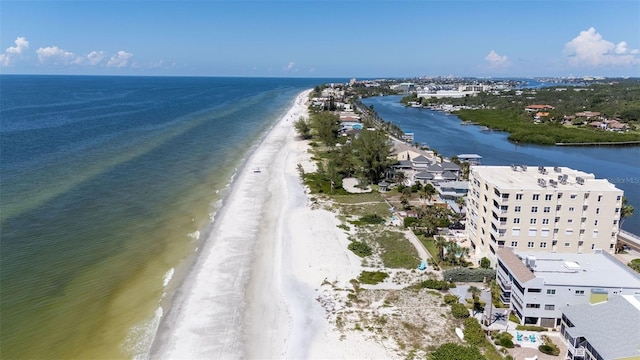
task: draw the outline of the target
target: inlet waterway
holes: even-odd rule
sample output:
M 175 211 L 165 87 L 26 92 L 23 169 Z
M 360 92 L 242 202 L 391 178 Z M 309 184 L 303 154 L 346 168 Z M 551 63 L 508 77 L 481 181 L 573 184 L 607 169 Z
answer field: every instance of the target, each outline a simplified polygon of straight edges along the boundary
M 414 142 L 424 143 L 444 156 L 449 158 L 461 154 L 475 153 L 482 156 L 481 165 L 500 165 L 523 164 L 531 166 L 565 166 L 593 174 L 598 178 L 606 178 L 617 187 L 623 190 L 629 202 L 637 210 L 634 215 L 623 222 L 622 229 L 640 235 L 640 147 L 594 147 L 546 146 L 515 144 L 507 140 L 508 133 L 488 130 L 481 126 L 465 125 L 456 115 L 428 109 L 406 107 L 400 103 L 401 96 L 368 97 L 362 101 L 367 107 L 373 105 L 374 109 L 383 120 L 390 121 L 398 126 L 406 133 L 414 133 Z

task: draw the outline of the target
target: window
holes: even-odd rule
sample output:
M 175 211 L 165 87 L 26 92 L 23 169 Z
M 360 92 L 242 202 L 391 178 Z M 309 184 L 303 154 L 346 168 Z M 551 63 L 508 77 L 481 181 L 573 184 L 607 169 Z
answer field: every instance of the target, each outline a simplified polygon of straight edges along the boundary
M 615 208 L 615 213 L 619 213 L 620 209 L 621 208 Z
M 580 230 L 579 234 L 582 235 L 585 233 L 585 229 L 580 229 Z
M 557 223 L 560 221 L 560 217 L 555 217 L 554 222 Z
M 596 249 L 595 248 L 595 244 L 592 244 L 591 247 L 592 250 Z
M 549 224 L 549 220 L 550 219 L 547 218 L 543 219 L 542 223 L 543 225 L 547 225 Z
M 573 219 L 568 219 L 567 221 L 568 223 L 572 223 L 573 221 Z
M 556 207 L 556 211 L 560 211 L 561 209 L 561 205 L 557 205 Z
M 597 226 L 598 224 L 598 220 L 595 220 L 594 222 L 594 226 Z
M 554 295 L 556 294 L 556 290 L 554 289 L 547 289 L 546 292 L 547 295 Z
M 551 304 L 545 304 L 545 305 L 544 309 L 547 310 L 553 310 L 555 309 L 555 305 Z
M 575 194 L 571 194 L 570 197 L 572 199 L 574 199 L 578 196 Z
M 596 208 L 596 214 L 599 214 L 600 212 L 600 208 Z
M 583 211 L 587 211 L 588 207 L 589 206 L 585 205 L 583 207 Z
M 515 206 L 515 207 L 514 211 L 517 212 L 521 212 L 521 207 L 519 206 Z
M 566 247 L 570 247 L 570 243 L 569 242 L 565 242 L 564 245 Z
M 512 241 L 511 243 L 511 247 L 516 247 L 518 246 L 518 242 L 516 241 Z
M 520 218 L 514 218 L 513 221 L 514 224 L 519 224 L 520 222 Z
M 555 234 L 557 234 L 559 231 L 559 229 L 555 228 L 553 232 Z
M 573 230 L 571 229 L 566 229 L 565 231 L 565 235 L 570 236 L 573 234 Z
M 526 304 L 526 308 L 528 308 L 539 309 L 540 308 L 540 304 L 528 304 L 530 303 Z
M 585 193 L 584 195 L 584 199 L 588 199 L 589 197 L 589 193 Z
M 540 248 L 545 248 L 547 247 L 547 243 L 545 242 L 541 242 L 540 244 Z
M 586 217 L 582 217 L 581 219 L 581 223 L 585 223 L 586 221 Z
M 548 200 L 552 200 L 552 196 L 554 195 L 551 194 L 546 194 L 545 196 L 545 200 L 550 201 Z
M 512 231 L 512 236 L 519 236 L 520 232 L 520 229 L 518 228 L 513 228 Z
M 533 228 L 530 228 L 528 232 L 528 236 L 531 237 L 535 237 L 537 234 L 537 229 Z
M 528 242 L 527 247 L 529 248 L 533 248 L 534 246 L 534 242 L 530 242 L 532 241 Z
M 622 197 L 619 195 L 616 197 L 617 202 L 618 201 L 620 201 Z
M 527 292 L 534 293 L 541 293 L 541 289 L 531 288 L 527 288 Z
M 533 206 L 531 209 L 532 214 L 533 213 L 537 213 L 538 209 L 538 208 L 537 206 Z
M 598 197 L 597 201 L 600 202 L 601 202 L 603 195 L 598 195 Z
M 539 200 L 539 196 L 541 195 L 538 194 L 533 194 L 533 200 L 535 201 Z
M 573 212 L 574 211 L 574 207 L 569 207 L 569 212 Z
M 547 229 L 542 229 L 541 232 L 541 237 L 549 237 L 549 230 Z
M 523 194 L 516 194 L 516 200 L 522 200 L 522 198 Z
M 618 220 L 613 220 L 613 225 L 617 225 L 618 224 Z
M 557 194 L 557 198 L 560 199 L 561 199 L 563 194 L 564 193 L 560 192 L 558 193 Z
M 578 295 L 584 295 L 585 291 L 583 290 L 575 290 L 575 294 Z
M 531 219 L 530 220 L 530 224 L 536 224 L 537 220 L 538 219 L 533 218 Z
M 544 207 L 543 212 L 545 213 L 549 213 L 550 211 L 550 207 Z

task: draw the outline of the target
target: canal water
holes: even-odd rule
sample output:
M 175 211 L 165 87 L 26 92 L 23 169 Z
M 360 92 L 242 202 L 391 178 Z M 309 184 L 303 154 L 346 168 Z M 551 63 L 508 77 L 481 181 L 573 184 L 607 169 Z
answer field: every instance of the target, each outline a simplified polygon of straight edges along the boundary
M 471 125 L 463 125 L 462 121 L 455 115 L 427 109 L 406 107 L 400 103 L 401 96 L 368 97 L 361 101 L 367 106 L 373 106 L 378 115 L 385 121 L 390 121 L 398 126 L 406 133 L 414 133 L 414 141 L 428 146 L 444 156 L 450 158 L 459 154 L 474 153 L 482 156 L 481 165 L 497 165 L 564 166 L 594 174 L 598 178 L 606 178 L 617 187 L 623 190 L 630 203 L 635 209 L 635 214 L 623 222 L 622 229 L 640 235 L 640 147 L 564 147 L 515 144 L 507 140 L 508 133 L 488 130 L 483 127 Z

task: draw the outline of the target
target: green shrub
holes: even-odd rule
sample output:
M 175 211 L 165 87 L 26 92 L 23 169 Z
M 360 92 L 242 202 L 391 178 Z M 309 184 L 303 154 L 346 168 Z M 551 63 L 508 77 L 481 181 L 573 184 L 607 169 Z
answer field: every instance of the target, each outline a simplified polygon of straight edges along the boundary
M 489 269 L 491 264 L 490 259 L 486 258 L 488 257 L 483 257 L 480 261 L 480 267 L 484 269 Z
M 549 355 L 558 356 L 559 354 L 559 349 L 556 347 L 555 347 L 545 344 L 538 346 L 538 350 L 543 353 Z
M 483 356 L 477 347 L 473 346 L 465 346 L 454 343 L 445 343 L 432 352 L 430 359 L 433 360 L 486 360 L 486 357 Z
M 532 325 L 518 325 L 516 328 L 516 330 L 530 331 L 534 331 L 539 332 L 548 330 L 546 329 L 548 328 Z
M 482 343 L 485 339 L 484 331 L 478 321 L 474 317 L 469 317 L 464 320 L 464 327 L 463 332 L 464 336 L 464 340 L 471 345 L 478 345 Z
M 515 345 L 514 344 L 512 340 L 508 338 L 501 338 L 499 339 L 498 340 L 498 344 L 506 348 L 514 348 Z
M 444 297 L 444 302 L 449 305 L 460 302 L 459 301 L 459 297 L 455 295 L 449 294 L 445 294 Z
M 468 309 L 463 304 L 457 303 L 455 303 L 451 305 L 451 307 L 452 315 L 456 318 L 460 319 L 469 317 L 470 315 Z
M 443 273 L 443 278 L 451 282 L 481 282 L 490 280 L 496 278 L 496 271 L 492 269 L 477 269 L 467 268 L 461 267 L 463 268 L 457 268 L 445 270 Z
M 628 266 L 632 268 L 635 271 L 640 273 L 640 259 L 635 259 L 628 263 Z
M 421 288 L 426 288 L 440 290 L 447 290 L 451 287 L 449 287 L 449 283 L 447 281 L 431 279 L 427 279 L 427 280 L 421 282 L 420 285 Z
M 358 278 L 359 283 L 374 285 L 379 283 L 385 280 L 388 276 L 388 274 L 384 272 L 379 272 L 381 271 L 376 272 L 362 271 Z
M 367 224 L 379 224 L 384 223 L 385 220 L 383 218 L 376 214 L 368 214 L 363 216 L 358 220 L 361 222 Z
M 355 253 L 357 255 L 361 257 L 365 257 L 370 255 L 374 252 L 373 251 L 369 245 L 364 242 L 353 241 L 348 245 L 348 249 Z

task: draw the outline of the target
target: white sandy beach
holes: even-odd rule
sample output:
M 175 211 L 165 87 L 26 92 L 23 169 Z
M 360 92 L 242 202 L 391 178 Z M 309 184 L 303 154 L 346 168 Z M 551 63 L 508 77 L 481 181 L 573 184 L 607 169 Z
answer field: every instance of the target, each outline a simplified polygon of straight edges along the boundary
M 265 358 L 316 359 L 390 358 L 383 346 L 367 341 L 356 333 L 340 340 L 340 333 L 331 327 L 324 309 L 318 301 L 320 286 L 325 279 L 343 286 L 359 275 L 361 259 L 346 249 L 348 242 L 347 235 L 336 226 L 339 222 L 333 213 L 323 210 L 312 210 L 296 168 L 299 163 L 309 172 L 314 166 L 307 151 L 307 143 L 296 138 L 293 122 L 301 116 L 307 116 L 306 101 L 309 91 L 298 96 L 293 107 L 274 127 L 248 160 L 244 169 L 239 172 L 228 197 L 216 218 L 211 236 L 207 239 L 197 262 L 174 299 L 172 309 L 167 313 L 154 342 L 150 358 L 157 359 Z

